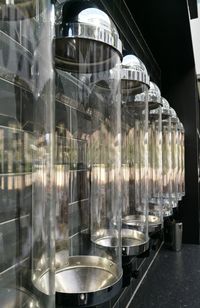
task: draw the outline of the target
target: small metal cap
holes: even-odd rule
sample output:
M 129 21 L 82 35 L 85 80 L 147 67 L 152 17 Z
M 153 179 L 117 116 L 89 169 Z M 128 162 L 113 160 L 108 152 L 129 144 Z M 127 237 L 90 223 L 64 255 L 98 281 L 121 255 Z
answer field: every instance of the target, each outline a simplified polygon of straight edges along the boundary
M 161 93 L 159 88 L 154 82 L 150 82 L 150 88 L 148 92 L 148 98 L 149 108 L 152 109 L 157 108 L 162 105 Z
M 161 98 L 162 100 L 162 115 L 164 116 L 168 116 L 169 117 L 171 115 L 170 110 L 170 106 L 168 101 L 163 97 Z
M 128 55 L 123 58 L 123 59 L 121 67 L 121 83 L 122 93 L 124 89 L 125 90 L 133 91 L 136 94 L 141 93 L 144 91 L 144 87 L 141 86 L 144 86 L 149 87 L 150 80 L 149 77 L 147 70 L 144 64 L 139 58 L 134 55 Z
M 179 120 L 175 111 L 173 108 L 170 108 L 170 113 L 171 121 L 174 123 L 178 123 Z
M 116 65 L 116 56 L 122 58 L 122 44 L 116 27 L 110 17 L 104 12 L 96 7 L 89 1 L 66 1 L 61 10 L 62 16 L 62 21 L 56 25 L 56 67 L 73 72 L 90 73 L 104 71 L 110 69 Z
M 177 129 L 184 132 L 184 127 L 180 120 L 179 120 L 177 128 L 179 128 Z

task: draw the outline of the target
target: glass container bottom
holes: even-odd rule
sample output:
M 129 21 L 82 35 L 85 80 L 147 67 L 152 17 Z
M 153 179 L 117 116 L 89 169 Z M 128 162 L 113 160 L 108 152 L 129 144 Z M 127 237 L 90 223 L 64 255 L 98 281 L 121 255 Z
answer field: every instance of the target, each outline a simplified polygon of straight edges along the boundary
M 2 288 L 0 292 L 0 301 L 1 307 L 9 308 L 16 307 L 23 307 L 40 308 L 40 306 L 38 302 L 31 293 L 23 288 Z
M 122 225 L 128 226 L 130 227 L 134 226 L 132 227 L 141 227 L 145 226 L 146 222 L 147 219 L 146 219 L 145 215 L 127 215 L 129 216 L 125 216 L 122 220 Z
M 149 240 L 147 236 L 142 232 L 136 230 L 128 229 L 122 229 L 121 233 L 122 235 L 122 252 L 123 256 L 133 256 L 141 254 L 146 251 L 149 247 Z
M 161 230 L 162 226 L 162 223 L 160 217 L 155 215 L 148 215 L 148 232 L 151 233 L 157 232 Z
M 91 238 L 92 242 L 100 246 L 107 247 L 119 247 L 120 243 L 120 239 L 119 232 L 116 230 L 112 229 L 108 229 L 104 228 L 106 229 L 99 229 L 95 234 L 94 232 Z
M 117 265 L 111 261 L 105 258 L 93 256 L 77 256 L 73 257 L 69 257 L 67 267 L 66 264 L 63 268 L 57 269 L 55 277 L 55 286 L 56 292 L 65 293 L 85 293 L 96 292 L 110 287 L 114 284 L 120 279 L 120 274 Z M 48 279 L 48 271 L 40 277 L 40 281 L 38 281 L 38 285 L 43 286 L 47 285 Z M 45 287 L 41 287 L 42 290 Z

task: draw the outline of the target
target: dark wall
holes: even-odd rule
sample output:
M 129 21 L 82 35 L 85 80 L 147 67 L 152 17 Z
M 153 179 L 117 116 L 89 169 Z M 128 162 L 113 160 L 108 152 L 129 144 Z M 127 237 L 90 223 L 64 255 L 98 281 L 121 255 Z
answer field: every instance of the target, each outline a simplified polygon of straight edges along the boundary
M 179 207 L 179 216 L 184 224 L 184 229 L 183 240 L 187 243 L 199 243 L 199 212 L 198 189 L 198 153 L 197 130 L 198 116 L 199 118 L 198 107 L 198 101 L 193 53 L 190 29 L 187 5 L 186 0 L 169 0 L 164 2 L 159 0 L 151 0 L 147 1 L 135 0 L 125 0 L 128 6 L 145 39 L 161 69 L 162 82 L 161 83 L 162 96 L 168 99 L 170 104 L 176 111 L 185 128 L 186 136 L 185 142 L 186 148 L 186 195 Z

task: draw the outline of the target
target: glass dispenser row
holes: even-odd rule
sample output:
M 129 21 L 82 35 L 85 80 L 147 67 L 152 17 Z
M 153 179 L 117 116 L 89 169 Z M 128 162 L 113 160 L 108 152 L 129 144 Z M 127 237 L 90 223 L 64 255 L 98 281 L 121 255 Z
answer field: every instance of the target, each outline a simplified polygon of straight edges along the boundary
M 146 251 L 149 247 L 149 233 L 162 229 L 163 217 L 171 214 L 174 207 L 184 195 L 184 128 L 155 83 L 151 82 L 145 65 L 137 56 L 129 54 L 123 57 L 122 47 L 117 28 L 109 16 L 90 1 L 57 1 L 54 6 L 50 0 L 0 0 L 0 89 L 2 96 L 0 115 L 0 188 L 2 196 L 3 223 L 9 225 L 13 219 L 18 232 L 15 242 L 16 251 L 9 265 L 3 264 L 0 276 L 0 302 L 7 304 L 12 299 L 14 305 L 20 307 L 25 303 L 31 307 L 48 308 L 55 307 L 55 299 L 58 307 L 66 304 L 70 306 L 93 306 L 109 300 L 119 292 L 122 286 L 122 256 L 136 256 Z M 6 234 L 2 233 L 0 227 L 1 254 L 4 261 L 6 252 Z M 13 28 L 19 28 L 19 38 L 13 35 Z M 23 227 L 24 218 L 26 222 L 26 237 Z M 5 22 L 11 32 L 5 33 Z

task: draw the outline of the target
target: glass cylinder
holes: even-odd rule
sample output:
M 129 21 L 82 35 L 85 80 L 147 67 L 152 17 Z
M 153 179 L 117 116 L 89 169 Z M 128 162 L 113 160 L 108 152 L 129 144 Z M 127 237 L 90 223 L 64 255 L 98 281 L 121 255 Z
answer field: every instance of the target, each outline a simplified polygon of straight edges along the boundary
M 122 249 L 123 255 L 138 255 L 148 249 L 148 195 L 147 197 L 148 190 L 148 99 L 149 77 L 146 68 L 140 59 L 133 55 L 128 55 L 123 58 L 121 73 L 122 110 L 122 198 Z
M 178 126 L 179 120 L 174 109 L 172 108 L 170 109 L 171 115 L 171 156 L 171 190 L 171 194 L 172 208 L 177 207 L 178 203 Z
M 185 130 L 183 125 L 181 122 L 180 135 L 181 135 L 180 137 L 181 141 L 180 139 L 181 148 L 180 150 L 181 152 L 181 186 L 180 190 L 183 198 L 184 195 L 185 197 Z
M 163 184 L 163 196 L 162 200 L 163 206 L 163 216 L 166 217 L 171 216 L 173 211 L 172 210 L 172 204 L 171 193 L 172 189 L 171 182 L 171 173 L 172 155 L 171 134 L 171 117 L 170 106 L 168 102 L 165 98 L 162 97 L 162 105 L 163 103 L 162 110 L 162 162 Z
M 185 194 L 185 185 L 184 164 L 185 164 L 184 161 L 185 160 L 184 155 L 185 157 L 184 148 L 184 129 L 183 125 L 179 120 L 178 125 L 178 163 L 178 199 L 179 201 L 182 200 L 182 199 Z
M 149 204 L 149 214 L 148 218 L 149 226 L 149 234 L 160 230 L 162 226 L 163 221 L 162 198 L 162 136 L 162 102 L 160 90 L 156 84 L 150 81 L 150 88 L 148 93 L 149 113 L 149 160 L 148 158 L 149 166 L 148 174 L 149 178 L 148 188 Z
M 54 9 L 50 0 L 44 0 L 38 1 L 38 11 L 30 12 L 28 6 L 34 7 L 36 1 L 0 1 L 0 94 L 1 98 L 0 109 L 0 132 L 1 140 L 0 181 L 1 205 L 0 238 L 1 242 L 0 257 L 1 268 L 0 293 L 0 307 L 55 307 L 54 276 L 54 232 L 55 225 L 53 180 L 54 156 L 54 106 L 55 102 L 54 93 L 54 73 L 52 51 L 54 32 Z M 12 18 L 12 13 L 17 13 L 20 5 L 23 10 L 25 17 L 20 20 Z M 5 22 L 2 12 L 9 13 Z M 33 12 L 36 18 L 31 18 Z
M 122 273 L 121 262 L 121 216 L 120 201 L 121 133 L 121 117 L 120 78 L 119 71 L 121 56 L 121 43 L 115 26 L 109 16 L 87 1 L 66 1 L 66 4 L 58 5 L 55 47 L 56 46 L 57 85 L 56 94 L 56 129 L 57 139 L 56 164 L 59 169 L 57 183 L 57 193 L 56 260 L 56 288 L 58 305 L 63 305 L 67 302 L 71 306 L 92 306 L 108 300 L 120 290 Z

